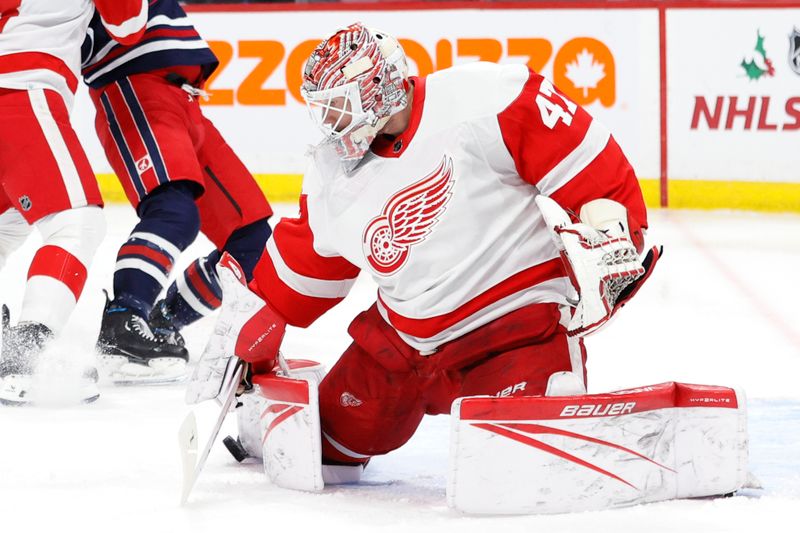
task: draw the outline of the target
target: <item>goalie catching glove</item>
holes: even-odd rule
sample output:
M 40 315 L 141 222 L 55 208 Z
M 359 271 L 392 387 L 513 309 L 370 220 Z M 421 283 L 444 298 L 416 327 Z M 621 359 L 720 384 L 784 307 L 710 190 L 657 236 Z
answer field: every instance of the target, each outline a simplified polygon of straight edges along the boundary
M 626 207 L 612 200 L 600 199 L 591 201 L 584 205 L 580 213 L 580 222 L 572 223 L 566 211 L 551 198 L 539 194 L 536 201 L 563 261 L 571 281 L 578 294 L 578 299 L 575 311 L 568 327 L 568 335 L 573 336 L 583 336 L 598 330 L 626 303 L 631 299 L 650 275 L 662 252 L 660 247 L 652 247 L 644 258 L 640 256 L 629 232 Z
M 234 371 L 238 358 L 250 364 L 248 375 L 269 373 L 276 364 L 280 346 L 286 330 L 286 321 L 260 297 L 249 289 L 241 267 L 229 253 L 223 253 L 216 267 L 223 293 L 222 308 L 211 337 L 192 375 L 186 391 L 186 402 L 192 404 L 217 397 L 220 393 L 226 376 Z

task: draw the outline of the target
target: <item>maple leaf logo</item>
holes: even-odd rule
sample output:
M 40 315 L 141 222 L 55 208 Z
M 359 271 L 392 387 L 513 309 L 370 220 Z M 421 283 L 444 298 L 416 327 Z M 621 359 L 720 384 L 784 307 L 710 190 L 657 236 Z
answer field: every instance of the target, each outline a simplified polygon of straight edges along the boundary
M 581 53 L 577 54 L 576 60 L 566 65 L 566 76 L 573 84 L 578 89 L 583 89 L 583 96 L 587 98 L 589 89 L 594 89 L 601 80 L 605 78 L 605 66 L 602 62 L 595 61 L 594 55 L 584 48 Z

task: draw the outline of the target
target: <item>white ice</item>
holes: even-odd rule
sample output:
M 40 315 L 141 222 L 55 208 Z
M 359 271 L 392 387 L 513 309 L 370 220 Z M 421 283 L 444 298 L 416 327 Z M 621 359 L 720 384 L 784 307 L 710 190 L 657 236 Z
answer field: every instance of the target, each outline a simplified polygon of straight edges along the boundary
M 101 398 L 92 405 L 0 409 L 0 531 L 156 532 L 284 531 L 385 531 L 442 532 L 527 531 L 531 532 L 796 531 L 800 500 L 800 332 L 798 276 L 800 272 L 800 216 L 723 212 L 652 211 L 650 241 L 665 245 L 665 256 L 651 280 L 611 325 L 588 340 L 590 393 L 673 380 L 698 383 L 742 386 L 748 393 L 751 469 L 765 487 L 727 499 L 666 502 L 618 510 L 553 516 L 467 517 L 446 508 L 445 494 L 449 420 L 444 416 L 426 418 L 414 438 L 399 451 L 372 460 L 361 485 L 327 489 L 321 494 L 291 492 L 268 485 L 258 463 L 238 465 L 220 443 L 214 450 L 187 506 L 179 507 L 180 464 L 175 434 L 186 412 L 181 385 L 121 388 L 101 383 Z M 103 302 L 101 290 L 111 285 L 115 254 L 136 220 L 130 207 L 108 206 L 109 233 L 93 264 L 83 297 L 62 340 L 59 355 L 90 362 Z M 371 303 L 375 288 L 363 278 L 344 302 L 307 331 L 290 330 L 284 348 L 288 356 L 316 359 L 330 366 L 348 343 L 346 328 L 350 318 Z M 0 276 L 1 298 L 18 314 L 26 268 L 38 242 L 35 236 L 14 256 Z M 195 358 L 201 351 L 214 318 L 207 318 L 186 330 L 187 342 Z M 211 249 L 202 238 L 184 256 L 181 265 Z M 201 432 L 209 426 L 215 408 L 211 404 L 200 409 Z M 236 431 L 231 416 L 221 435 Z M 280 206 L 279 213 L 291 213 L 292 208 Z

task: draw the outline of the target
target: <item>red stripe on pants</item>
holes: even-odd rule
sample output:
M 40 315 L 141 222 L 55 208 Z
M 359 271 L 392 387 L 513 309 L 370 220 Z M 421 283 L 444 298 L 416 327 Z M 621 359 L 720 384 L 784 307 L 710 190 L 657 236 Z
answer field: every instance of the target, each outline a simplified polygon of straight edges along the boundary
M 127 149 L 135 165 L 145 156 L 150 157 L 149 153 L 130 109 L 118 85 L 114 83 L 107 86 L 105 92 L 127 146 L 117 146 L 120 151 Z M 128 175 L 133 180 L 139 180 L 147 192 L 151 191 L 160 185 L 155 170 L 152 166 L 137 176 Z
M 187 278 L 207 305 L 214 308 L 218 308 L 221 304 L 221 300 L 214 294 L 208 286 L 204 278 L 198 269 L 197 262 L 193 262 L 189 267 L 187 271 Z

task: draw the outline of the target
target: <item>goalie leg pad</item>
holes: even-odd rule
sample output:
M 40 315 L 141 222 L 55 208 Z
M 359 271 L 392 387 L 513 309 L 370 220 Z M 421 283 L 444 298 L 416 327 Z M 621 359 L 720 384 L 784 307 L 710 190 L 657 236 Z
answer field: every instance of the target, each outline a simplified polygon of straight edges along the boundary
M 736 491 L 747 484 L 747 440 L 745 400 L 742 392 L 723 387 L 666 383 L 643 388 L 599 395 L 505 398 L 469 397 L 456 400 L 452 409 L 450 461 L 447 492 L 448 505 L 464 512 L 484 514 L 524 514 L 578 512 L 673 499 L 722 495 Z
M 262 459 L 262 446 L 261 415 L 265 412 L 267 400 L 259 390 L 254 389 L 253 391 L 242 395 L 239 399 L 239 404 L 236 409 L 237 415 L 239 442 L 249 457 Z M 289 373 L 293 379 L 305 378 L 314 383 L 319 383 L 325 375 L 325 370 L 324 366 L 314 361 L 298 359 L 289 359 L 282 362 L 283 368 L 270 375 L 279 376 Z
M 306 491 L 320 491 L 324 488 L 321 459 L 321 436 L 318 393 L 318 384 L 313 371 L 306 372 L 306 376 L 284 377 L 277 369 L 268 374 L 254 376 L 253 381 L 258 398 L 257 402 L 261 410 L 259 420 L 262 454 L 265 472 L 272 483 L 280 487 Z

